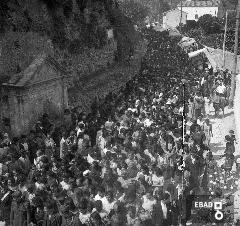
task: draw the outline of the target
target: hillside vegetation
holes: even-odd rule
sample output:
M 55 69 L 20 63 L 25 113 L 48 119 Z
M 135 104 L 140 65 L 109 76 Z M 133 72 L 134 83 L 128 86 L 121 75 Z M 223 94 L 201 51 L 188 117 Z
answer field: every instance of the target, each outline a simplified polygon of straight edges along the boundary
M 113 0 L 1 0 L 0 3 L 0 54 L 0 75 L 1 81 L 6 80 L 13 74 L 24 70 L 39 53 L 44 52 L 54 55 L 57 60 L 71 73 L 74 75 L 86 74 L 112 63 L 113 60 L 120 61 L 126 59 L 133 50 L 137 42 L 138 37 L 130 18 L 126 16 L 119 6 L 118 2 Z M 108 40 L 107 29 L 113 29 L 115 40 Z

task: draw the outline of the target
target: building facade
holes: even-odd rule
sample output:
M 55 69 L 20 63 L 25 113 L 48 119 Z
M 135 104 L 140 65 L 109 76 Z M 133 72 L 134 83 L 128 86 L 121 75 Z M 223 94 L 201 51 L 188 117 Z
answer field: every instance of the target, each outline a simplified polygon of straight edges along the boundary
M 26 132 L 33 128 L 34 125 L 39 118 L 44 113 L 48 113 L 53 118 L 61 117 L 63 113 L 64 109 L 68 107 L 68 98 L 66 81 L 65 81 L 68 76 L 67 74 L 54 59 L 46 55 L 42 55 L 37 57 L 27 69 L 11 78 L 8 82 L 3 84 L 1 88 L 2 97 L 1 100 L 1 115 L 2 119 L 8 119 L 11 129 L 11 134 L 15 136 Z
M 163 28 L 167 28 L 169 27 L 174 28 L 178 27 L 180 23 L 184 24 L 185 26 L 187 19 L 187 13 L 183 11 L 182 13 L 180 12 L 182 11 L 177 8 L 175 9 L 174 9 L 167 11 L 163 13 Z
M 201 1 L 203 0 L 196 1 L 192 0 L 189 0 L 182 2 L 182 7 L 181 4 L 178 4 L 178 9 L 184 11 L 186 14 L 187 12 L 187 20 L 193 20 L 198 21 L 198 19 L 202 16 L 206 14 L 209 14 L 213 16 L 218 16 L 218 9 L 220 4 L 218 0 L 213 0 Z

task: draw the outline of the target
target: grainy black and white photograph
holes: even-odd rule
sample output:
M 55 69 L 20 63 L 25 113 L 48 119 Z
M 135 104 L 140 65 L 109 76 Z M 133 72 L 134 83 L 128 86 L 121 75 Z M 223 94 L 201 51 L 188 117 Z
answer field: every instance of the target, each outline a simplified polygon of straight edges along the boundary
M 240 0 L 0 0 L 0 226 L 212 226 L 240 226 L 240 13 Z

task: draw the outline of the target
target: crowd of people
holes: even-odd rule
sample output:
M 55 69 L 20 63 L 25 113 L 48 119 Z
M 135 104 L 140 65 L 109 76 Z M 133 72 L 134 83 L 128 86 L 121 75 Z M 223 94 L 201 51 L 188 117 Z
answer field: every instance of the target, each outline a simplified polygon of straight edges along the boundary
M 158 226 L 185 225 L 191 217 L 191 205 L 195 194 L 216 194 L 221 197 L 221 186 L 209 186 L 209 182 L 217 167 L 210 149 L 212 130 L 206 98 L 210 98 L 211 89 L 203 82 L 212 76 L 201 76 L 202 80 L 195 76 L 188 76 L 186 82 L 168 72 L 163 75 L 149 76 L 147 68 L 143 68 L 142 72 L 127 83 L 125 87 L 117 94 L 110 93 L 105 99 L 95 100 L 90 115 L 77 109 L 65 111 L 64 126 L 57 129 L 46 114 L 37 122 L 36 126 L 29 134 L 11 138 L 6 132 L 0 138 L 1 148 L 0 165 L 0 190 L 1 197 L 0 220 L 11 226 L 26 226 L 30 225 L 45 226 L 100 226 L 104 225 L 115 226 L 139 226 Z M 228 154 L 234 152 L 234 132 L 230 131 L 226 138 L 226 158 L 231 159 Z M 192 122 L 185 128 L 183 118 Z M 231 169 L 224 161 L 223 167 L 226 171 Z M 184 98 L 189 99 L 189 103 L 184 103 Z M 186 86 L 184 93 L 182 87 Z

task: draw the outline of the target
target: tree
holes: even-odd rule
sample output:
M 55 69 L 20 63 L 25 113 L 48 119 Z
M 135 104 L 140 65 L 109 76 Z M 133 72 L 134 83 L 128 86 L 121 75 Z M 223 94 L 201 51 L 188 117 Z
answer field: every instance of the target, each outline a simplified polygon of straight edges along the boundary
M 144 21 L 147 16 L 148 16 L 149 12 L 150 9 L 146 6 L 140 3 L 133 0 L 127 0 L 129 1 L 120 2 L 120 8 L 125 15 L 129 18 L 130 18 L 133 23 L 137 25 L 139 25 L 143 24 Z
M 116 0 L 0 0 L 0 22 L 1 36 L 6 40 L 0 43 L 3 45 L 0 73 L 3 74 L 11 75 L 17 72 L 17 68 L 24 69 L 33 59 L 42 50 L 48 52 L 48 48 L 40 47 L 48 43 L 46 40 L 50 40 L 54 55 L 57 51 L 61 55 L 66 54 L 67 58 L 63 57 L 62 63 L 66 60 L 70 65 L 73 58 L 75 69 L 77 64 L 88 64 L 82 59 L 91 60 L 95 66 L 99 61 L 102 68 L 102 58 L 107 60 L 106 64 L 111 61 L 106 57 L 97 57 L 103 55 L 102 51 L 113 58 L 113 53 L 114 46 L 109 52 L 105 49 L 107 41 L 107 29 L 114 28 L 115 39 L 117 42 L 117 55 L 119 60 L 123 60 L 133 53 L 134 48 L 137 41 L 137 37 L 132 20 L 140 20 L 144 17 L 142 13 L 146 14 L 144 8 L 139 6 L 137 12 L 130 18 L 125 15 L 120 9 Z M 5 38 L 9 33 L 11 37 L 16 37 L 16 41 L 18 48 L 14 49 L 13 41 Z M 36 43 L 36 40 L 41 40 L 42 44 Z M 26 42 L 18 37 L 26 38 Z M 75 70 L 71 67 L 71 71 Z
M 207 34 L 211 34 L 218 33 L 220 32 L 222 27 L 223 27 L 223 23 L 216 17 L 213 16 L 209 14 L 204 14 L 206 15 L 201 16 L 198 21 L 198 26 L 203 29 L 203 31 Z

